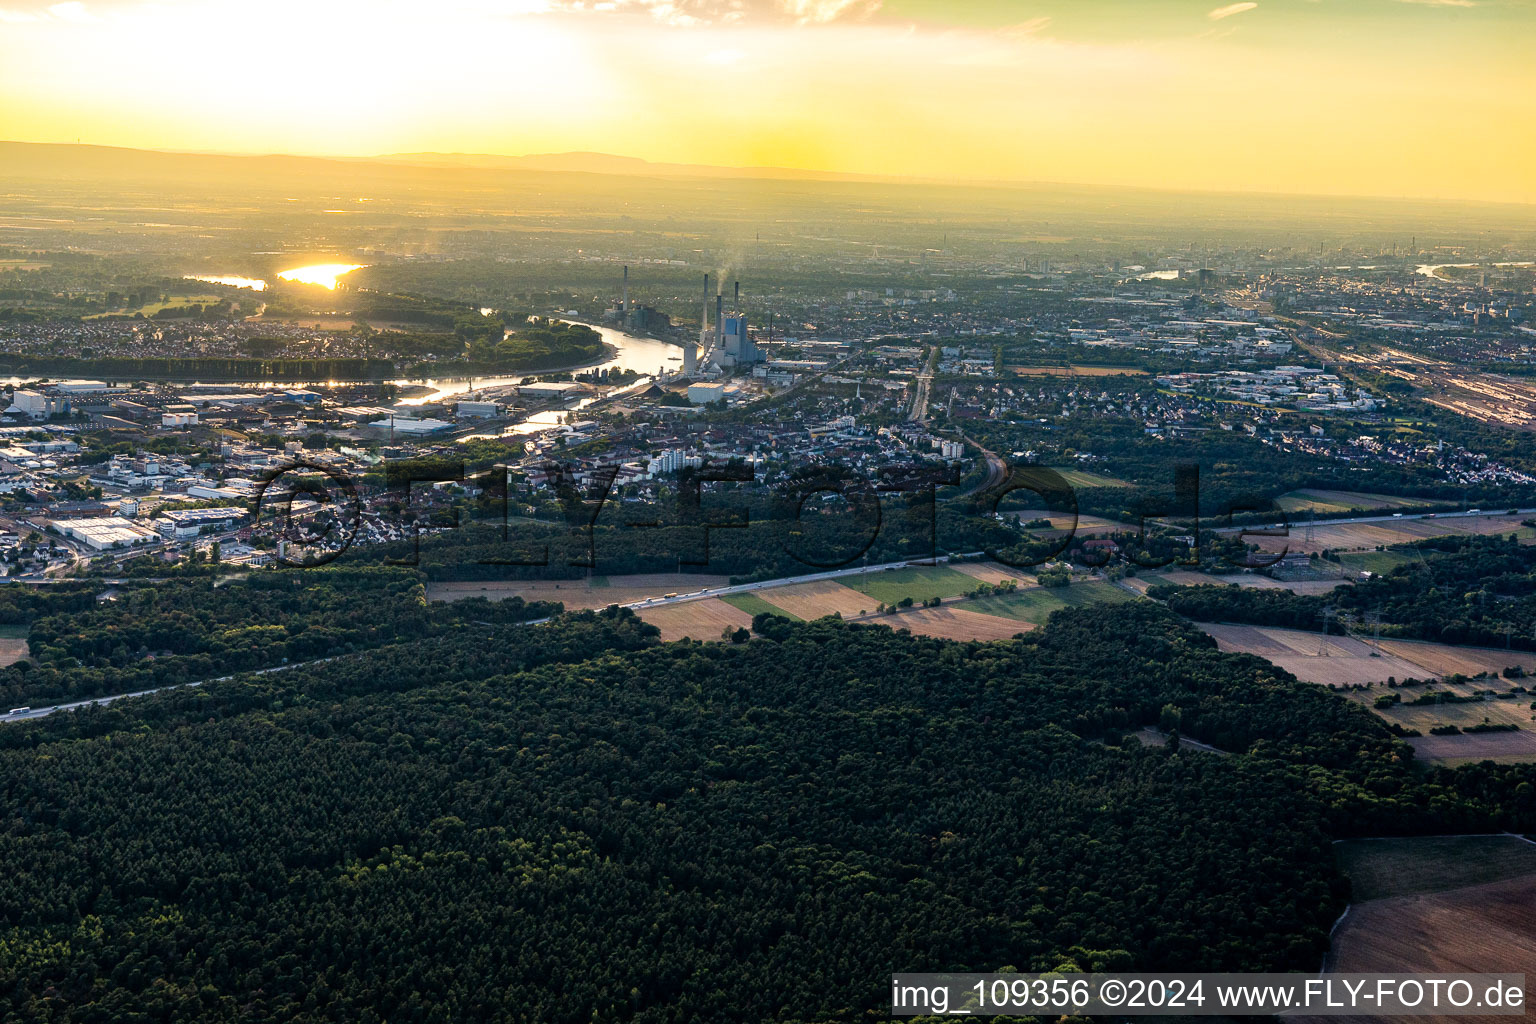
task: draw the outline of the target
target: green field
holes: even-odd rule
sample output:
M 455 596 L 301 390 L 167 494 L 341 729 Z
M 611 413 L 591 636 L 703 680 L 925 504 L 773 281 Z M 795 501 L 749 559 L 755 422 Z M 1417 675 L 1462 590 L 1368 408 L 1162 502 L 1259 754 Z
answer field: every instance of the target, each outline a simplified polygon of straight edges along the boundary
M 963 606 L 966 610 L 1024 621 L 1042 626 L 1051 613 L 1062 608 L 1105 603 L 1122 603 L 1137 600 L 1136 596 L 1112 584 L 1103 582 L 1091 582 L 1056 588 L 1033 588 L 1008 595 L 999 595 L 967 601 Z
M 908 596 L 919 602 L 931 597 L 952 598 L 975 590 L 982 585 L 982 580 L 943 566 L 916 566 L 863 575 L 838 578 L 837 582 L 886 604 L 893 604 Z
M 1444 891 L 1536 873 L 1536 845 L 1513 836 L 1455 836 L 1343 841 L 1334 846 L 1340 869 L 1352 880 L 1354 902 L 1391 897 Z
M 756 594 L 748 593 L 721 596 L 720 600 L 750 615 L 755 616 L 762 613 L 767 613 L 798 621 L 802 621 L 799 617 L 768 602 Z
M 1127 488 L 1132 486 L 1129 482 L 1122 480 L 1079 470 L 1057 468 L 1053 471 L 1062 476 L 1069 486 L 1076 488 Z
M 1423 560 L 1415 555 L 1396 551 L 1373 552 L 1339 553 L 1339 564 L 1357 571 L 1367 571 L 1378 574 L 1385 574 L 1400 565 Z
M 183 308 L 194 304 L 204 306 L 221 302 L 221 296 L 207 294 L 197 295 L 170 295 L 165 302 L 158 301 L 145 304 L 133 309 L 124 308 L 107 313 L 88 315 L 82 319 L 98 319 L 109 316 L 132 316 L 140 313 L 146 318 L 151 317 L 165 309 Z

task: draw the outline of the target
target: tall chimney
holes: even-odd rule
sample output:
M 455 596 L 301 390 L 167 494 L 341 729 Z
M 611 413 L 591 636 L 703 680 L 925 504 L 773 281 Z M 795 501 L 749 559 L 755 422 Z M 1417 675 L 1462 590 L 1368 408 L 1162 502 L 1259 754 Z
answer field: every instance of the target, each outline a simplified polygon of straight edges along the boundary
M 736 315 L 741 315 L 740 296 L 740 284 L 739 280 L 734 283 L 734 292 L 733 309 Z
M 707 350 L 709 342 L 709 317 L 708 296 L 709 276 L 706 272 L 704 276 L 704 291 L 702 304 L 700 334 L 699 343 L 701 347 Z
M 629 281 L 629 275 L 628 266 L 623 267 L 623 311 L 626 322 L 630 313 Z
M 716 301 L 715 340 L 715 346 L 717 350 L 723 351 L 723 317 L 722 313 L 723 301 L 723 295 L 717 292 Z

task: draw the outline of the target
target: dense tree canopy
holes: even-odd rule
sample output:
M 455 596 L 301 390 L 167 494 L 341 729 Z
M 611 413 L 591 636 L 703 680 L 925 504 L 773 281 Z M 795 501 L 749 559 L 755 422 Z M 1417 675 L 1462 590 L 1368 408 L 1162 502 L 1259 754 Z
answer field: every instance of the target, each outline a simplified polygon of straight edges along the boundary
M 837 622 L 760 621 L 760 638 L 742 645 L 655 644 L 655 630 L 620 610 L 565 616 L 545 627 L 461 621 L 425 638 L 278 675 L 254 676 L 0 730 L 0 1020 L 539 1021 L 852 1020 L 880 1010 L 891 970 L 1058 966 L 1280 970 L 1314 967 L 1348 892 L 1328 849 L 1332 836 L 1522 822 L 1515 769 L 1425 777 L 1369 713 L 1246 656 L 1232 655 L 1151 604 L 1061 612 L 1032 640 L 965 645 Z M 1144 747 L 1124 733 L 1168 718 L 1232 756 Z

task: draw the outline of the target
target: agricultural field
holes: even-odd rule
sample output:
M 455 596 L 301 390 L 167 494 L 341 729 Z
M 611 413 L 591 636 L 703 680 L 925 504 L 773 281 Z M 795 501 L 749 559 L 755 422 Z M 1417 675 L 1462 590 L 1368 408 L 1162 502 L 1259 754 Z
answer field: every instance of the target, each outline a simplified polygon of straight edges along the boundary
M 223 301 L 221 296 L 210 294 L 196 294 L 194 295 L 169 295 L 166 300 L 147 303 L 132 309 L 125 308 L 106 313 L 88 315 L 82 319 L 99 319 L 110 316 L 128 316 L 141 315 L 148 318 L 164 310 L 184 308 L 193 305 L 205 306 Z
M 1265 552 L 1293 551 L 1318 552 L 1328 549 L 1336 551 L 1373 551 L 1378 547 L 1390 547 L 1432 537 L 1451 535 L 1518 535 L 1524 543 L 1536 542 L 1536 530 L 1520 525 L 1525 516 L 1500 514 L 1474 517 L 1393 520 L 1373 523 L 1337 524 L 1292 524 L 1287 536 L 1250 536 L 1249 540 Z
M 1187 570 L 1174 569 L 1154 572 L 1144 571 L 1123 581 L 1127 586 L 1144 593 L 1148 587 L 1164 583 L 1186 586 L 1209 585 L 1236 585 L 1240 587 L 1258 589 L 1281 589 L 1304 595 L 1309 595 L 1326 593 L 1348 581 L 1343 579 L 1282 581 L 1254 573 L 1241 573 L 1223 576 L 1214 576 Z
M 1132 486 L 1129 482 L 1119 479 L 1074 469 L 1057 468 L 1055 471 L 1065 479 L 1069 486 L 1076 488 L 1127 488 Z
M 1364 882 L 1365 892 L 1385 895 L 1352 905 L 1336 929 L 1324 971 L 1331 973 L 1394 973 L 1411 963 L 1416 973 L 1536 973 L 1536 929 L 1532 928 L 1530 907 L 1536 902 L 1536 867 L 1515 846 L 1535 847 L 1516 837 L 1480 837 L 1474 840 L 1402 839 L 1341 844 L 1341 867 Z M 1491 1016 L 1457 1017 L 1458 1021 L 1492 1024 L 1510 1018 Z M 1385 1021 L 1397 1018 L 1371 1017 L 1358 1020 Z M 1468 883 L 1440 889 L 1456 882 Z
M 1490 835 L 1486 836 L 1448 836 L 1353 840 L 1335 843 L 1335 853 L 1340 869 L 1351 879 L 1354 902 L 1447 891 L 1536 873 L 1536 844 L 1515 836 Z
M 1536 714 L 1529 706 L 1536 695 L 1515 690 L 1531 679 L 1504 679 L 1502 669 L 1518 666 L 1527 673 L 1536 673 L 1536 653 L 1399 640 L 1372 641 L 1294 630 L 1238 625 L 1200 624 L 1222 650 L 1258 655 L 1306 682 L 1338 686 L 1369 685 L 1369 689 L 1345 691 L 1345 696 L 1373 709 L 1382 719 L 1423 734 L 1407 739 L 1422 760 L 1451 764 L 1482 760 L 1520 762 L 1536 760 Z M 1489 690 L 1511 696 L 1483 698 L 1470 702 L 1411 704 L 1428 691 L 1468 697 Z M 1450 725 L 1463 729 L 1485 723 L 1518 725 L 1518 730 L 1434 735 L 1432 728 Z M 1425 687 L 1386 688 L 1386 680 L 1441 679 L 1432 690 Z M 1376 697 L 1397 692 L 1404 703 L 1375 709 Z M 1451 684 L 1442 680 L 1451 675 L 1473 676 L 1489 672 L 1495 675 Z
M 1075 517 L 1045 510 L 1032 510 L 1016 511 L 1010 510 L 1005 514 L 1009 518 L 1014 518 L 1023 523 L 1039 520 L 1049 520 L 1053 531 L 1072 531 L 1078 535 L 1107 534 L 1117 532 L 1134 531 L 1137 527 L 1102 517 L 1084 514 Z M 1045 534 L 1044 528 L 1034 532 L 1038 534 Z
M 994 585 L 1011 580 L 1021 586 L 1034 584 L 1035 578 L 1027 572 L 995 563 L 958 563 L 951 566 L 954 570 L 973 577 L 977 581 Z
M 1379 647 L 1362 639 L 1298 630 L 1259 626 L 1201 623 L 1199 627 L 1216 639 L 1221 650 L 1259 655 L 1307 682 L 1338 685 L 1383 683 L 1388 679 L 1429 678 L 1455 671 L 1470 675 L 1516 665 L 1529 669 L 1536 668 L 1536 655 L 1523 652 L 1461 647 L 1423 642 L 1382 640 Z
M 786 613 L 795 618 L 810 620 L 837 613 L 847 619 L 875 611 L 878 601 L 833 579 L 813 582 L 766 588 L 756 595 L 782 614 Z
M 979 583 L 975 577 L 948 567 L 942 566 L 910 566 L 895 570 L 845 577 L 847 587 L 866 595 L 876 603 L 894 604 L 910 596 L 916 603 L 932 597 L 951 598 L 976 589 Z
M 1418 731 L 1424 735 L 1407 740 L 1421 760 L 1452 764 L 1489 760 L 1505 762 L 1522 762 L 1536 760 L 1536 711 L 1531 710 L 1532 693 L 1516 693 L 1506 698 L 1484 698 L 1468 703 L 1409 704 L 1427 691 L 1420 688 L 1399 689 L 1404 703 L 1377 710 L 1384 719 Z M 1460 684 L 1437 684 L 1433 691 L 1460 696 L 1472 696 L 1474 690 L 1492 690 L 1501 694 L 1530 680 L 1482 680 Z M 1464 730 L 1484 723 L 1519 726 L 1518 730 L 1433 735 L 1433 727 L 1453 725 Z M 1357 691 L 1349 696 L 1359 699 L 1365 697 Z
M 751 616 L 766 613 L 794 619 L 800 618 L 783 608 L 770 603 L 755 593 L 744 593 L 724 596 L 719 599 Z
M 1300 489 L 1281 495 L 1274 503 L 1287 513 L 1315 512 L 1333 514 L 1355 510 L 1366 512 L 1382 509 L 1392 510 L 1429 505 L 1433 507 L 1434 503 L 1423 499 L 1399 497 L 1359 492 L 1313 489 Z
M 725 629 L 750 628 L 752 615 L 720 599 L 702 599 L 659 606 L 638 611 L 640 618 L 660 629 L 662 640 L 668 642 L 689 638 L 699 641 L 718 641 Z
M 878 625 L 886 625 L 898 630 L 906 629 L 916 634 L 955 640 L 993 641 L 1010 639 L 1035 627 L 1031 623 L 971 611 L 972 603 L 966 602 L 955 606 L 941 606 L 933 608 L 916 608 L 885 616 L 872 616 L 862 621 Z
M 963 607 L 967 610 L 993 616 L 1006 618 L 1042 626 L 1051 613 L 1062 608 L 1105 603 L 1124 603 L 1138 599 L 1134 595 L 1111 583 L 1096 581 L 1055 588 L 1035 587 L 1012 594 L 992 596 L 965 601 Z
M 0 624 L 0 668 L 7 667 L 29 657 L 28 635 L 29 627 L 24 624 Z
M 1400 565 L 1421 561 L 1421 557 L 1417 553 L 1391 550 L 1385 551 L 1353 552 L 1340 554 L 1338 558 L 1340 566 L 1355 572 L 1369 572 L 1380 575 L 1388 573 Z
M 674 593 L 689 593 L 705 588 L 716 588 L 728 585 L 728 577 L 690 574 L 650 574 L 551 581 L 449 581 L 428 583 L 427 594 L 430 601 L 452 601 L 475 597 L 499 600 L 517 596 L 527 601 L 561 601 L 568 610 L 600 609 L 613 604 L 629 604 Z

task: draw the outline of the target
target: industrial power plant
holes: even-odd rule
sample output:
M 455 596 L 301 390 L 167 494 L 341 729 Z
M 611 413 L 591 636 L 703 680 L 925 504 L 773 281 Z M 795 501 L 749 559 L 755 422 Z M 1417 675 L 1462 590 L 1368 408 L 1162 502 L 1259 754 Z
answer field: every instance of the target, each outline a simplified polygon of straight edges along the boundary
M 740 281 L 734 282 L 732 305 L 728 310 L 724 305 L 724 294 L 718 283 L 713 298 L 713 315 L 711 311 L 711 275 L 704 274 L 698 339 L 686 338 L 681 345 L 681 375 L 685 377 L 727 375 L 739 368 L 767 362 L 767 353 L 753 338 L 741 301 Z M 631 300 L 628 266 L 623 269 L 621 300 L 608 312 L 608 318 L 618 322 L 627 330 L 654 335 L 666 335 L 674 332 L 671 317 L 647 305 L 635 305 Z

